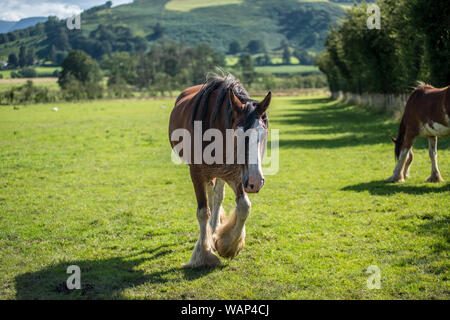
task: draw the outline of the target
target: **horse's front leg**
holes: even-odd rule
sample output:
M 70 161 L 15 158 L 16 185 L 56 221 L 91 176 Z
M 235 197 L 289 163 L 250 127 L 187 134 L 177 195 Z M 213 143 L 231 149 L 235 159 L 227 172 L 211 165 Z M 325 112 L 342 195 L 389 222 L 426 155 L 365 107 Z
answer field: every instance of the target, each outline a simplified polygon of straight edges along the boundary
M 241 181 L 230 185 L 233 189 L 236 195 L 236 208 L 225 223 L 220 226 L 214 236 L 216 250 L 223 257 L 230 258 L 234 258 L 245 245 L 245 222 L 250 212 L 251 204 L 247 195 L 244 191 Z
M 403 174 L 403 175 L 405 179 L 410 177 L 410 167 L 414 157 L 412 149 L 412 146 L 411 149 L 407 157 L 407 158 L 404 169 Z
M 405 173 L 407 173 L 409 169 L 410 161 L 408 164 L 409 157 L 412 152 L 412 146 L 416 135 L 410 134 L 406 134 L 404 141 L 401 146 L 397 164 L 395 168 L 391 177 L 386 180 L 388 182 L 405 182 Z M 411 159 L 412 162 L 412 156 Z
M 219 259 L 212 251 L 212 246 L 211 248 L 212 239 L 211 230 L 208 221 L 210 214 L 210 210 L 207 199 L 206 190 L 207 185 L 200 174 L 196 174 L 194 170 L 191 169 L 191 177 L 193 182 L 198 204 L 197 213 L 197 218 L 200 228 L 200 235 L 194 248 L 190 261 L 183 266 L 192 268 L 205 267 L 214 267 L 222 265 Z

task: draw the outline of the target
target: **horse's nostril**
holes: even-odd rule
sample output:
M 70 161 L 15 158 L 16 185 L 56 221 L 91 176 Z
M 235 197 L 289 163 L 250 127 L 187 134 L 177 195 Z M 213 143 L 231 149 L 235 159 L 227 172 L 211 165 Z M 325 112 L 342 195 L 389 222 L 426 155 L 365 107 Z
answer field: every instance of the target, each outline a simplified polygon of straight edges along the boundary
M 255 185 L 251 184 L 249 185 L 250 189 L 253 189 L 255 187 L 253 186 Z

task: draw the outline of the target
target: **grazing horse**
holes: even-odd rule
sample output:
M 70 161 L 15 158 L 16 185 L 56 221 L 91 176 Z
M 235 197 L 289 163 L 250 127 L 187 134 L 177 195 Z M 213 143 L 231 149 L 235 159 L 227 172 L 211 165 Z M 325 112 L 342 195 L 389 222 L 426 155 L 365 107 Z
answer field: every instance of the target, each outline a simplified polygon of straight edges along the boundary
M 177 129 L 187 130 L 189 138 L 194 135 L 194 139 L 188 143 L 194 150 L 188 154 L 184 149 L 178 155 L 189 164 L 191 177 L 197 200 L 197 217 L 200 228 L 200 235 L 194 248 L 190 261 L 184 266 L 193 268 L 221 266 L 221 262 L 212 250 L 216 250 L 221 257 L 234 258 L 243 247 L 245 242 L 245 222 L 252 206 L 246 193 L 256 193 L 264 186 L 264 179 L 261 164 L 267 141 L 268 119 L 266 112 L 271 100 L 271 92 L 260 102 L 251 99 L 241 84 L 230 74 L 223 77 L 215 75 L 211 77 L 202 85 L 193 86 L 183 91 L 177 99 L 170 117 L 169 130 L 169 138 L 173 149 L 177 154 L 174 135 Z M 253 140 L 245 137 L 242 145 L 245 150 L 237 150 L 235 134 L 231 140 L 214 138 L 214 143 L 227 151 L 221 155 L 214 151 L 220 160 L 212 163 L 203 159 L 208 147 L 205 140 L 212 141 L 211 137 L 200 142 L 200 150 L 195 151 L 195 127 L 199 128 L 203 137 L 207 136 L 206 131 L 214 130 L 224 137 L 230 131 L 240 130 L 245 133 L 252 131 L 257 133 Z M 222 207 L 225 183 L 231 187 L 236 197 L 236 207 L 233 213 L 227 218 Z M 244 159 L 240 162 L 237 156 L 241 151 Z
M 438 168 L 437 159 L 437 137 L 443 137 L 450 136 L 450 86 L 443 88 L 437 88 L 421 83 L 412 93 L 408 99 L 402 119 L 400 124 L 397 138 L 391 138 L 395 145 L 395 154 L 398 162 L 391 177 L 386 181 L 391 182 L 404 182 L 409 176 L 409 171 L 413 156 L 412 146 L 414 141 L 417 137 L 424 137 L 428 138 L 429 146 L 429 154 L 431 161 L 431 174 L 426 181 L 431 182 L 439 182 L 443 181 Z

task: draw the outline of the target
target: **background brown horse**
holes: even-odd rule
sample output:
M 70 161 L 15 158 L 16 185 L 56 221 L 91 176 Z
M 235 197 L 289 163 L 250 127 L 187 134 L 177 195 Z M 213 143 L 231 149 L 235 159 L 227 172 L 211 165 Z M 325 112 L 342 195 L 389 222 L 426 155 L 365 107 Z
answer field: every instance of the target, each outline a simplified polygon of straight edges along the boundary
M 395 144 L 395 154 L 398 162 L 391 177 L 386 181 L 391 182 L 404 182 L 405 178 L 409 177 L 409 171 L 413 156 L 412 146 L 414 141 L 417 137 L 424 137 L 428 138 L 429 144 L 429 154 L 431 161 L 431 174 L 426 181 L 431 182 L 439 182 L 443 181 L 438 168 L 437 159 L 437 137 L 444 137 L 450 135 L 450 86 L 443 88 L 435 88 L 429 85 L 424 84 L 420 84 L 412 93 L 407 102 L 403 116 L 400 124 L 397 138 L 391 138 Z
M 206 163 L 202 156 L 207 144 L 202 140 L 200 152 L 193 152 L 189 154 L 183 154 L 184 150 L 179 155 L 190 165 L 190 173 L 197 199 L 197 217 L 200 227 L 200 235 L 189 262 L 184 266 L 188 267 L 217 266 L 222 264 L 212 250 L 216 250 L 222 257 L 234 258 L 243 247 L 245 242 L 245 222 L 251 207 L 247 192 L 255 193 L 259 191 L 264 184 L 261 163 L 265 147 L 268 128 L 268 120 L 266 111 L 270 103 L 271 97 L 271 92 L 260 102 L 251 99 L 246 91 L 239 82 L 231 74 L 224 77 L 216 76 L 210 77 L 205 84 L 191 87 L 182 92 L 177 99 L 170 118 L 169 133 L 172 149 L 177 144 L 174 133 L 179 129 L 186 130 L 190 137 L 195 136 L 194 128 L 200 124 L 202 134 L 211 129 L 218 130 L 225 138 L 227 129 L 242 129 L 244 133 L 251 129 L 258 132 L 255 140 L 257 148 L 250 148 L 248 141 L 244 144 L 245 163 L 238 163 L 237 158 L 238 153 L 235 137 L 231 141 L 226 140 L 221 144 L 224 150 L 233 150 L 231 163 L 227 161 L 228 153 L 224 152 L 221 161 L 214 163 Z M 229 184 L 236 196 L 236 210 L 226 219 L 222 205 L 225 183 Z M 195 142 L 192 138 L 190 142 L 191 150 L 195 150 Z M 248 162 L 250 157 L 256 159 L 255 163 Z

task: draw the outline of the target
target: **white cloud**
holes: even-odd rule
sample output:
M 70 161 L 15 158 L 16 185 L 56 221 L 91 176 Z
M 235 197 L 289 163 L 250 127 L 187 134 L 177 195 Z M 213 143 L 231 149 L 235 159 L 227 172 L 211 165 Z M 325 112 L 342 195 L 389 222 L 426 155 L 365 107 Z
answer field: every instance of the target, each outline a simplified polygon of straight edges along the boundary
M 104 4 L 107 0 L 82 0 L 78 1 L 64 0 L 48 0 L 43 2 L 39 2 L 34 0 L 0 0 L 0 8 L 3 8 L 0 12 L 0 20 L 17 21 L 23 18 L 41 16 L 56 16 L 60 18 L 65 18 L 73 15 L 78 14 L 84 10 L 97 5 Z M 132 2 L 134 0 L 113 0 L 113 6 Z

